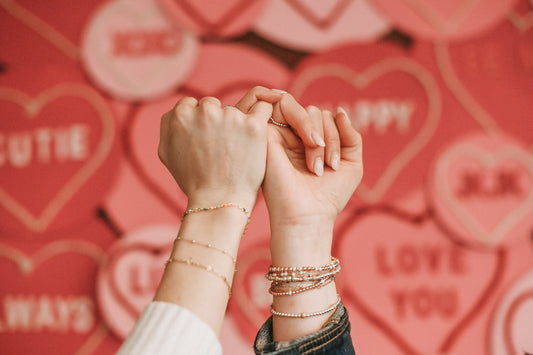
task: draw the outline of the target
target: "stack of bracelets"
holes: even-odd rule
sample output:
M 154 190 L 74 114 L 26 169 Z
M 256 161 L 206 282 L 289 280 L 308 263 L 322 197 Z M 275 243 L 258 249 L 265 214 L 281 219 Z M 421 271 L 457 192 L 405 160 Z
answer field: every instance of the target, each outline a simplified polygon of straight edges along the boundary
M 265 276 L 268 280 L 272 281 L 269 291 L 273 296 L 290 296 L 302 293 L 325 286 L 334 281 L 335 275 L 339 272 L 341 268 L 339 260 L 335 257 L 331 257 L 331 262 L 323 266 L 281 267 L 270 266 L 268 272 Z M 270 310 L 273 315 L 285 317 L 298 318 L 303 318 L 321 315 L 329 312 L 335 309 L 340 303 L 340 296 L 335 303 L 321 311 L 310 313 L 287 313 L 275 311 L 271 306 Z

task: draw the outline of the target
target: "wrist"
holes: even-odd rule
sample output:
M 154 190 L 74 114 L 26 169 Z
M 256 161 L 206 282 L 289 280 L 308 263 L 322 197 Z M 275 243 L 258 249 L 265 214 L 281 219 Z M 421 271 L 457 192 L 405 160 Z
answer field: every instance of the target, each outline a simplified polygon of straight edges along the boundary
M 334 219 L 327 217 L 314 216 L 311 218 L 301 219 L 292 223 L 281 223 L 271 220 L 271 255 L 273 265 L 280 266 L 310 266 L 326 264 L 330 262 L 333 233 Z
M 245 189 L 234 191 L 229 188 L 224 188 L 216 189 L 197 190 L 188 194 L 188 202 L 187 209 L 210 207 L 222 204 L 226 204 L 231 203 L 243 207 L 250 213 L 255 205 L 257 198 L 257 191 L 245 191 Z

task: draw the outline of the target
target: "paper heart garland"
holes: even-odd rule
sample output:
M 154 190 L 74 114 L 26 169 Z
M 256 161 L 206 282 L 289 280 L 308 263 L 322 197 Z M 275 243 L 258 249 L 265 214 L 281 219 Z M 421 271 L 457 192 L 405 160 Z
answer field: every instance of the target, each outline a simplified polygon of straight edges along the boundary
M 518 238 L 527 238 L 531 226 L 529 222 L 533 213 L 533 156 L 513 140 L 502 137 L 479 134 L 462 137 L 448 147 L 437 159 L 428 184 L 428 195 L 438 218 L 453 235 L 468 245 L 490 247 L 509 243 Z
M 202 35 L 222 37 L 239 34 L 245 32 L 250 26 L 255 18 L 261 10 L 265 0 L 234 0 L 215 3 L 211 1 L 201 0 L 160 0 L 161 4 L 170 16 L 179 24 Z
M 3 313 L 0 317 L 0 347 L 21 353 L 31 353 L 37 348 L 45 349 L 54 346 L 64 353 L 89 355 L 103 342 L 107 335 L 107 329 L 103 325 L 97 312 L 91 285 L 94 279 L 97 268 L 105 256 L 101 248 L 89 242 L 66 239 L 45 245 L 29 256 L 14 247 L 0 243 L 0 259 L 9 261 L 2 268 L 2 283 L 10 286 L 0 291 Z M 68 268 L 63 267 L 68 264 Z
M 428 215 L 407 217 L 386 209 L 375 208 L 364 211 L 338 228 L 338 238 L 334 246 L 334 253 L 342 261 L 343 271 L 340 276 L 344 301 L 355 307 L 372 323 L 381 330 L 407 355 L 434 353 L 449 351 L 457 336 L 482 310 L 490 294 L 501 278 L 505 254 L 487 254 L 470 252 L 449 242 L 432 222 Z
M 65 211 L 71 201 L 78 202 L 79 192 L 99 170 L 110 154 L 115 132 L 114 119 L 106 103 L 100 96 L 87 86 L 78 84 L 59 84 L 45 90 L 33 98 L 20 91 L 9 88 L 0 88 L 0 102 L 6 115 L 2 136 L 10 150 L 4 152 L 2 164 L 3 176 L 0 188 L 0 205 L 13 217 L 33 232 L 42 232 L 48 229 L 60 214 Z M 17 137 L 27 137 L 17 144 L 35 144 L 34 153 L 22 150 L 14 150 Z M 45 179 L 40 185 L 39 193 L 35 190 L 34 179 Z M 29 136 L 31 130 L 35 131 L 35 143 L 30 143 Z M 69 220 L 62 220 L 55 224 L 68 224 Z M 70 119 L 68 114 L 77 114 Z M 56 170 L 60 165 L 63 170 Z M 70 140 L 65 143 L 66 136 Z M 60 133 L 63 138 L 59 141 Z
M 489 349 L 491 355 L 502 355 L 529 354 L 533 353 L 533 343 L 531 335 L 531 330 L 533 319 L 533 271 L 529 271 L 513 282 L 500 299 L 494 311 L 492 320 L 487 333 Z
M 407 32 L 411 32 L 416 36 L 426 39 L 454 39 L 472 37 L 489 29 L 500 21 L 503 20 L 517 0 L 453 0 L 444 2 L 436 0 L 403 0 L 391 2 L 386 0 L 372 0 L 396 24 Z
M 441 110 L 441 100 L 439 89 L 431 75 L 427 70 L 416 62 L 384 47 L 377 56 L 382 58 L 374 61 L 366 59 L 370 63 L 364 66 L 356 62 L 345 64 L 329 57 L 346 58 L 359 51 L 356 47 L 348 47 L 326 54 L 324 59 L 316 58 L 308 63 L 304 63 L 292 82 L 290 92 L 305 105 L 310 104 L 336 111 L 336 106 L 342 106 L 348 113 L 354 126 L 362 135 L 365 142 L 364 156 L 366 161 L 377 159 L 386 163 L 370 165 L 365 170 L 365 176 L 356 193 L 365 202 L 375 203 L 381 201 L 402 171 L 425 146 L 433 135 L 439 123 Z M 403 192 L 414 184 L 411 180 L 408 186 L 403 185 Z
M 151 225 L 129 232 L 109 249 L 107 262 L 100 268 L 97 280 L 97 293 L 98 303 L 104 319 L 114 334 L 120 338 L 125 339 L 135 323 L 143 309 L 152 299 L 164 269 L 165 262 L 168 258 L 173 246 L 173 242 L 178 231 L 178 227 L 169 225 Z
M 173 26 L 155 2 L 132 2 L 123 0 L 111 2 L 102 7 L 92 18 L 85 31 L 82 42 L 82 57 L 84 65 L 91 77 L 99 87 L 113 95 L 126 100 L 143 100 L 161 96 L 185 81 L 194 66 L 197 52 L 197 42 L 193 36 Z

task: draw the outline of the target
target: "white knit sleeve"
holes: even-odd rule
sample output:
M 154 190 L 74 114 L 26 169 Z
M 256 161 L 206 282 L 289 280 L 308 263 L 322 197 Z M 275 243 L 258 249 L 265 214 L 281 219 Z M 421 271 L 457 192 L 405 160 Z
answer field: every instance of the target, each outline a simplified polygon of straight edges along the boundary
M 145 308 L 135 326 L 119 350 L 117 355 L 188 355 L 222 355 L 222 347 L 214 331 L 193 313 L 187 309 L 176 304 L 163 302 L 152 302 Z

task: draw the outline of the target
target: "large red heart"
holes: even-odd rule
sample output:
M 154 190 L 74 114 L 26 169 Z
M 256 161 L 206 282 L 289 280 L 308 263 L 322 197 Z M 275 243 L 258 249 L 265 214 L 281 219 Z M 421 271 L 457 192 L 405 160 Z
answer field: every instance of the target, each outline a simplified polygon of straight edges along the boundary
M 365 176 L 356 193 L 364 201 L 374 203 L 380 201 L 384 195 L 404 168 L 427 144 L 437 128 L 441 111 L 441 97 L 437 86 L 431 74 L 423 67 L 411 59 L 397 57 L 379 60 L 360 70 L 351 69 L 348 65 L 333 63 L 311 65 L 299 72 L 291 86 L 291 91 L 296 98 L 307 104 L 311 104 L 336 111 L 336 106 L 343 106 L 348 112 L 356 129 L 360 131 L 365 142 L 365 160 L 380 160 L 384 164 L 375 164 L 365 169 Z M 389 109 L 392 105 L 396 105 L 396 112 Z
M 400 216 L 389 210 L 369 209 L 339 228 L 340 238 L 333 247 L 344 268 L 340 276 L 344 299 L 359 310 L 367 319 L 393 340 L 405 354 L 414 355 L 449 351 L 457 336 L 481 311 L 489 298 L 490 294 L 501 278 L 504 255 L 474 253 L 460 248 L 447 240 L 427 215 L 408 218 Z
M 527 144 L 531 144 L 533 140 L 533 123 L 530 118 L 533 112 L 530 102 L 531 93 L 533 89 L 533 52 L 531 44 L 533 40 L 533 12 L 530 5 L 523 1 L 511 18 L 512 19 L 502 23 L 497 29 L 480 38 L 466 42 L 456 42 L 436 44 L 435 49 L 437 61 L 445 83 L 460 103 L 483 127 L 487 132 L 502 132 L 509 133 L 521 139 Z
M 14 247 L 0 243 L 0 257 L 2 261 L 2 284 L 7 286 L 0 291 L 0 299 L 2 303 L 0 318 L 0 347 L 4 350 L 11 349 L 14 353 L 25 354 L 34 353 L 36 349 L 56 349 L 58 354 L 91 354 L 107 336 L 107 329 L 103 324 L 97 309 L 93 291 L 94 280 L 98 266 L 105 256 L 101 248 L 92 243 L 78 240 L 61 240 L 45 245 L 29 256 Z
M 21 223 L 30 230 L 41 232 L 47 229 L 52 222 L 69 204 L 80 190 L 98 170 L 107 158 L 110 152 L 115 134 L 114 119 L 105 101 L 95 92 L 87 86 L 78 84 L 59 84 L 48 89 L 33 98 L 20 91 L 9 88 L 0 88 L 0 98 L 6 117 L 2 129 L 6 147 L 16 139 L 16 135 L 24 134 L 29 137 L 27 132 L 35 131 L 36 140 L 31 143 L 34 150 L 25 161 L 15 160 L 15 153 L 5 151 L 2 169 L 9 175 L 3 174 L 0 187 L 0 205 Z M 64 153 L 70 150 L 70 156 L 58 155 L 58 141 L 53 141 L 55 145 L 49 145 L 54 136 L 38 129 L 46 129 L 55 132 L 71 125 L 76 125 L 75 137 L 71 127 L 70 139 L 77 139 L 77 145 L 73 148 L 71 140 L 69 146 L 61 148 Z M 38 184 L 34 184 L 37 177 L 44 179 Z M 24 138 L 27 145 L 29 138 Z
M 332 26 L 343 13 L 353 0 L 338 0 L 325 4 L 330 8 L 326 12 L 322 7 L 325 3 L 322 1 L 317 1 L 312 4 L 309 0 L 305 1 L 297 0 L 287 0 L 287 3 L 291 6 L 304 18 L 315 26 L 322 29 L 326 29 Z M 319 6 L 319 10 L 314 9 L 313 5 Z
M 469 135 L 454 143 L 438 157 L 431 175 L 428 191 L 437 215 L 456 236 L 471 245 L 494 246 L 516 238 L 524 238 L 530 227 L 529 221 L 533 212 L 533 159 L 529 153 L 511 140 L 493 136 Z

